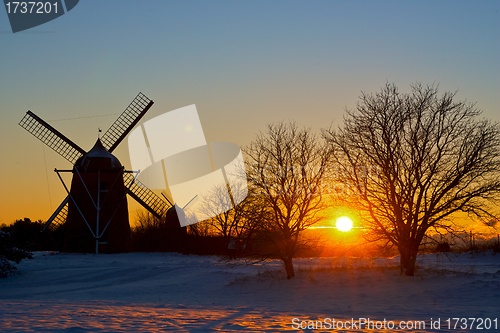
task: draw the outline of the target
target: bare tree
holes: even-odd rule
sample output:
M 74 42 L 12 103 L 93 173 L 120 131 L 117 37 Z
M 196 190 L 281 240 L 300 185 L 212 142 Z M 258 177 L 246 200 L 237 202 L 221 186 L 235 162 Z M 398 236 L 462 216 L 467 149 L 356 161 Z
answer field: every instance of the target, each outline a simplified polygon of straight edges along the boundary
M 203 199 L 203 207 L 204 213 L 208 216 L 214 216 L 206 221 L 208 224 L 215 233 L 223 237 L 227 243 L 235 233 L 235 230 L 238 226 L 241 215 L 239 210 L 234 208 L 224 211 L 225 208 L 233 206 L 231 198 L 228 191 L 228 187 L 225 185 L 221 185 L 212 188 L 208 194 Z
M 329 161 L 330 154 L 328 146 L 324 143 L 320 143 L 312 133 L 305 129 L 299 129 L 295 123 L 278 123 L 269 125 L 265 134 L 261 133 L 246 149 L 246 172 L 250 188 L 258 193 L 271 213 L 269 219 L 265 224 L 270 227 L 275 236 L 274 240 L 278 254 L 284 265 L 288 279 L 292 278 L 295 274 L 292 260 L 296 253 L 299 236 L 303 230 L 319 221 L 321 212 L 324 206 L 320 189 Z
M 248 244 L 259 226 L 259 220 L 263 217 L 264 211 L 262 207 L 259 207 L 256 196 L 252 193 L 247 193 L 246 187 L 237 186 L 236 183 L 230 189 L 227 185 L 215 186 L 203 199 L 203 203 L 204 213 L 208 216 L 214 216 L 205 222 L 210 226 L 211 233 L 221 236 L 225 241 L 227 246 L 232 242 L 243 245 Z M 235 205 L 234 197 L 241 198 L 246 197 L 239 204 Z M 232 207 L 231 209 L 224 211 L 225 207 Z
M 474 105 L 463 101 L 455 101 L 455 93 L 447 92 L 439 96 L 437 86 L 413 85 L 411 93 L 400 93 L 394 84 L 387 84 L 378 94 L 363 93 L 355 111 L 348 111 L 342 128 L 325 130 L 325 137 L 331 144 L 334 151 L 334 166 L 337 171 L 335 177 L 337 181 L 346 184 L 347 192 L 343 191 L 343 198 L 356 208 L 366 213 L 366 218 L 372 239 L 383 239 L 397 246 L 401 256 L 401 274 L 413 275 L 419 246 L 430 228 L 441 228 L 450 229 L 454 228 L 453 217 L 461 211 L 485 221 L 495 220 L 491 203 L 498 198 L 500 190 L 500 132 L 498 124 L 477 117 L 482 113 Z
M 207 237 L 211 235 L 212 233 L 212 226 L 210 222 L 211 221 L 206 220 L 204 221 L 198 222 L 187 226 L 187 231 L 189 235 L 191 235 L 199 237 Z
M 152 214 L 146 210 L 140 209 L 135 212 L 136 217 L 134 229 L 137 230 L 142 231 L 148 229 L 158 229 L 160 228 L 162 224 L 162 220 L 161 219 L 156 217 Z

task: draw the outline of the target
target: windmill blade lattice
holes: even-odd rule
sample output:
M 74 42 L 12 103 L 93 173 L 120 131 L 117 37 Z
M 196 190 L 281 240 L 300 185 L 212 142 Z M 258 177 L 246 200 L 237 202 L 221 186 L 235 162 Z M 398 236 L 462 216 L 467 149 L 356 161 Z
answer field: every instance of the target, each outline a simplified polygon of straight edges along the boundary
M 101 141 L 111 154 L 113 151 L 133 128 L 151 107 L 155 103 L 140 92 L 129 105 L 119 117 L 104 134 L 101 139 Z
M 58 227 L 62 225 L 66 222 L 66 220 L 68 213 L 68 206 L 69 196 L 67 196 L 59 206 L 49 218 L 46 222 L 43 228 L 43 230 L 51 226 L 55 226 Z
M 169 206 L 165 200 L 164 200 L 154 192 L 143 184 L 138 180 L 134 177 L 132 173 L 126 172 L 128 173 L 124 173 L 124 185 L 128 190 L 128 194 L 132 197 L 145 208 L 154 215 L 159 218 L 163 218 L 165 216 Z
M 54 128 L 36 115 L 32 111 L 28 111 L 19 123 L 19 125 L 63 157 L 73 164 L 85 153 L 85 151 L 68 138 Z

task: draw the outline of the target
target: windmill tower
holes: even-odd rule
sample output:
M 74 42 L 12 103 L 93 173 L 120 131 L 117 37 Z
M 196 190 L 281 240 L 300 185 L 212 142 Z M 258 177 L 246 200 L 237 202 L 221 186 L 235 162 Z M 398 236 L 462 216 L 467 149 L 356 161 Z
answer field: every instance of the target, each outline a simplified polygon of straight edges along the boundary
M 97 254 L 100 246 L 105 248 L 109 252 L 121 252 L 129 250 L 130 240 L 130 229 L 126 195 L 129 195 L 155 216 L 159 218 L 164 218 L 169 207 L 166 201 L 137 180 L 133 172 L 125 170 L 121 163 L 112 153 L 127 135 L 152 106 L 154 102 L 140 92 L 125 110 L 91 149 L 87 152 L 32 112 L 28 111 L 18 124 L 74 165 L 71 170 L 55 170 L 64 186 L 68 195 L 49 218 L 46 223 L 45 228 L 55 225 L 63 225 L 65 237 L 65 251 L 91 252 L 93 248 Z M 70 190 L 59 173 L 72 172 L 73 176 Z

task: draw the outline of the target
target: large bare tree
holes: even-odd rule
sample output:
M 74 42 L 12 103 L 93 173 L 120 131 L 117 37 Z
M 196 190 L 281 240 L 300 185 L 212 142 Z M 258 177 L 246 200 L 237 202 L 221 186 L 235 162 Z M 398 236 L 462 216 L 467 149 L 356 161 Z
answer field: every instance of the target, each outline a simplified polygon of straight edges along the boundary
M 328 145 L 306 129 L 299 129 L 295 123 L 286 123 L 282 122 L 269 125 L 266 133 L 260 133 L 256 139 L 245 149 L 246 159 L 246 171 L 250 189 L 256 192 L 270 211 L 269 220 L 264 223 L 270 228 L 279 258 L 283 261 L 288 280 L 295 275 L 292 260 L 296 253 L 299 237 L 303 230 L 319 221 L 324 205 L 322 200 L 321 185 L 325 176 L 330 156 Z
M 367 225 L 373 238 L 384 239 L 398 247 L 401 257 L 401 274 L 414 275 L 417 253 L 423 238 L 430 228 L 453 228 L 453 217 L 461 211 L 484 221 L 497 220 L 491 208 L 500 191 L 500 132 L 498 124 L 479 118 L 481 113 L 474 104 L 456 100 L 456 94 L 449 92 L 439 95 L 437 86 L 414 84 L 410 93 L 400 93 L 395 85 L 389 83 L 376 94 L 362 94 L 355 110 L 347 111 L 342 128 L 325 130 L 325 136 L 334 150 L 335 179 L 347 185 L 342 198 L 366 214 Z

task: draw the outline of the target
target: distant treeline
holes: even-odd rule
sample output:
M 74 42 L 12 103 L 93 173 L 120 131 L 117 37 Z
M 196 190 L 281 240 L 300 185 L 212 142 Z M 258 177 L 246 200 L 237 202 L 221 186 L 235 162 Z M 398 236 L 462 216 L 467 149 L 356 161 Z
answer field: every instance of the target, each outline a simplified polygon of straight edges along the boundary
M 256 230 L 250 235 L 241 234 L 240 237 L 224 236 L 205 223 L 198 224 L 187 228 L 173 227 L 147 215 L 143 215 L 137 226 L 131 229 L 132 251 L 137 252 L 178 252 L 187 254 L 208 255 L 221 255 L 231 257 L 276 257 L 275 248 L 275 240 L 277 236 L 265 230 Z M 0 231 L 8 235 L 9 244 L 13 247 L 31 252 L 36 251 L 62 251 L 64 242 L 64 231 L 62 227 L 44 229 L 44 221 L 32 221 L 28 218 L 17 220 L 12 225 L 1 225 Z M 486 239 L 477 238 L 472 234 L 468 234 L 463 237 L 429 237 L 422 245 L 423 252 L 474 251 L 493 251 L 500 254 L 500 246 L 498 238 Z M 335 246 L 323 238 L 311 237 L 303 238 L 297 257 L 314 257 L 335 254 L 327 249 Z M 107 253 L 105 245 L 99 250 L 103 253 Z M 345 254 L 355 255 L 350 249 Z M 383 255 L 382 251 L 377 255 Z
M 239 235 L 242 237 L 223 236 L 211 231 L 202 224 L 185 228 L 170 226 L 158 219 L 148 218 L 141 221 L 138 226 L 131 228 L 132 252 L 178 252 L 187 254 L 208 255 L 224 255 L 230 257 L 275 257 L 274 249 L 276 236 L 265 230 L 257 230 L 251 235 Z M 9 235 L 10 242 L 16 247 L 31 251 L 61 251 L 64 247 L 64 226 L 49 228 L 44 229 L 44 221 L 32 221 L 28 218 L 16 220 L 12 225 L 1 225 L 0 230 Z M 319 256 L 321 252 L 321 247 L 317 241 L 309 241 L 304 243 L 297 254 L 299 256 Z M 107 253 L 105 245 L 99 248 L 101 253 Z

